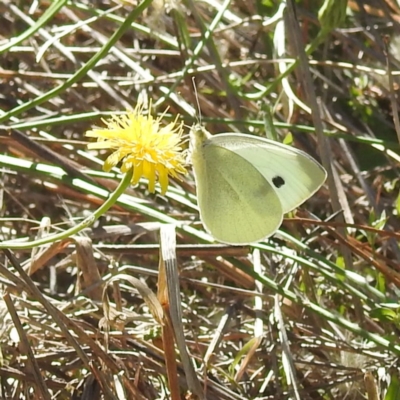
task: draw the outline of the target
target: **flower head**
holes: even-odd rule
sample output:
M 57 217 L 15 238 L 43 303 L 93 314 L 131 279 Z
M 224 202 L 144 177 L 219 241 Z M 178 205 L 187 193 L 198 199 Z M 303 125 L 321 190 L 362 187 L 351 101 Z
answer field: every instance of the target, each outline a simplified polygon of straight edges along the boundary
M 122 161 L 121 172 L 125 173 L 133 169 L 131 184 L 136 185 L 141 177 L 145 177 L 148 181 L 148 190 L 154 193 L 156 180 L 160 181 L 161 193 L 165 193 L 169 184 L 168 175 L 179 178 L 179 174 L 187 174 L 184 167 L 185 159 L 180 146 L 183 124 L 178 124 L 176 120 L 163 127 L 159 124 L 166 113 L 155 119 L 150 114 L 144 115 L 144 105 L 139 103 L 134 110 L 120 116 L 114 115 L 108 120 L 102 120 L 108 128 L 96 128 L 85 133 L 87 137 L 96 137 L 98 141 L 88 145 L 88 149 L 116 149 L 106 160 L 102 169 L 108 171 Z

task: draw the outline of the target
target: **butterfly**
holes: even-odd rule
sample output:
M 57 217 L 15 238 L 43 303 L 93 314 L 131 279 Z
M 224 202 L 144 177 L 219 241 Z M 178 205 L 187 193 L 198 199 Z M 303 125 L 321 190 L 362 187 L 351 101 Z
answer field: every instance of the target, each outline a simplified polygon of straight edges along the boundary
M 190 131 L 190 151 L 195 180 L 201 220 L 207 231 L 218 241 L 229 244 L 242 245 L 261 241 L 272 235 L 280 227 L 284 214 L 296 208 L 314 194 L 323 184 L 327 175 L 325 169 L 315 160 L 305 152 L 272 140 L 241 133 L 227 133 L 212 135 L 200 125 L 196 123 Z

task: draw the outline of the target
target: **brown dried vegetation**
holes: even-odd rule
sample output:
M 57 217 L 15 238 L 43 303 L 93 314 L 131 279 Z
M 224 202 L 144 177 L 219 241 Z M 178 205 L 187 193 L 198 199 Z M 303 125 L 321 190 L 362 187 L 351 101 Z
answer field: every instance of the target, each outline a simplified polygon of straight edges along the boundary
M 192 77 L 195 83 L 203 122 L 212 133 L 238 131 L 264 135 L 269 109 L 280 140 L 292 132 L 294 144 L 318 159 L 322 151 L 337 177 L 284 222 L 281 231 L 258 250 L 208 244 L 195 207 L 193 176 L 172 184 L 168 197 L 148 194 L 146 182 L 126 191 L 128 198 L 78 235 L 30 249 L 0 243 L 0 300 L 0 399 L 260 399 L 381 399 L 396 392 L 399 322 L 399 142 L 395 127 L 400 65 L 400 8 L 393 0 L 349 1 L 345 22 L 333 30 L 284 81 L 279 76 L 319 33 L 318 1 L 296 1 L 297 20 L 285 13 L 286 40 L 280 32 L 279 1 L 186 2 L 84 1 L 69 2 L 0 1 L 0 241 L 33 240 L 65 230 L 89 215 L 105 201 L 100 189 L 110 192 L 119 184 L 120 176 L 102 173 L 99 161 L 107 155 L 88 152 L 83 134 L 105 116 L 135 106 L 139 98 L 151 100 L 159 113 L 169 106 L 168 118 L 174 119 L 178 112 L 189 126 L 196 120 L 197 109 Z M 178 220 L 177 229 L 162 223 L 162 214 Z M 107 43 L 114 43 L 95 63 L 90 63 Z M 184 227 L 190 224 L 199 233 L 189 233 Z M 41 20 L 53 9 L 50 19 Z M 287 61 L 279 68 L 278 59 Z

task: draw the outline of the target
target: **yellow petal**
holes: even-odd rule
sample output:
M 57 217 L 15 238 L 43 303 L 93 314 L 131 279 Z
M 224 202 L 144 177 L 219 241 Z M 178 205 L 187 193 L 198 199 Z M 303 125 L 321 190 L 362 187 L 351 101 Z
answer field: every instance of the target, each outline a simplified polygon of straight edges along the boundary
M 140 163 L 135 163 L 133 170 L 132 184 L 135 185 L 138 183 L 143 174 L 143 162 L 138 162 Z
M 165 194 L 168 188 L 169 179 L 168 178 L 168 171 L 163 165 L 159 165 L 158 170 L 158 178 L 160 183 L 161 189 L 161 193 L 164 194 Z
M 108 157 L 107 158 L 105 161 L 103 168 L 106 172 L 110 171 L 113 167 L 115 167 L 118 163 L 124 156 L 124 154 L 119 150 L 117 150 Z

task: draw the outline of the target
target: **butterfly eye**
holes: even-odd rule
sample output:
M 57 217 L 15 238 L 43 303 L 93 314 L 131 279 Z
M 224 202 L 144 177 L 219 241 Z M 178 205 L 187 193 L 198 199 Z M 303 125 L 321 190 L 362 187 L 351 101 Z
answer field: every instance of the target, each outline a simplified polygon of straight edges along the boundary
M 285 180 L 280 176 L 276 176 L 272 179 L 272 183 L 273 183 L 275 187 L 279 189 L 280 188 L 284 185 L 285 185 Z

